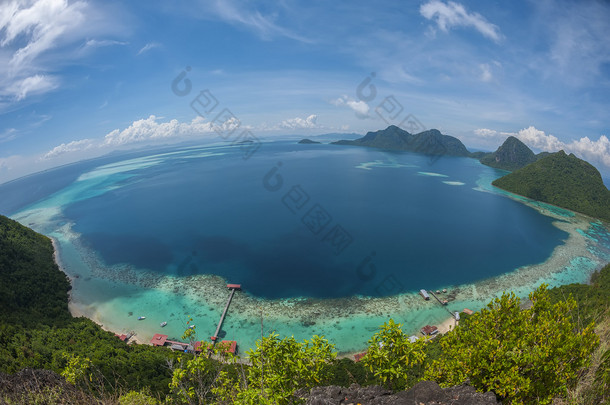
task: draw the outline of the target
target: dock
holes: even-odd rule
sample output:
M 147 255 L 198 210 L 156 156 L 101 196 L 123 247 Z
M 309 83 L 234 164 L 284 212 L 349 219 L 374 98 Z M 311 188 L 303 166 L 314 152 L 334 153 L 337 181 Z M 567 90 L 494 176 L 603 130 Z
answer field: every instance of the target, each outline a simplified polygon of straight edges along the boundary
M 448 309 L 446 305 L 447 305 L 447 301 L 443 301 L 431 290 L 427 291 L 447 310 L 451 316 L 455 318 L 455 314 Z
M 235 292 L 236 291 L 241 289 L 241 285 L 239 284 L 228 284 L 227 286 L 231 291 L 225 307 L 220 319 L 216 330 L 214 335 L 210 338 L 214 343 L 216 342 L 226 315 L 227 313 Z

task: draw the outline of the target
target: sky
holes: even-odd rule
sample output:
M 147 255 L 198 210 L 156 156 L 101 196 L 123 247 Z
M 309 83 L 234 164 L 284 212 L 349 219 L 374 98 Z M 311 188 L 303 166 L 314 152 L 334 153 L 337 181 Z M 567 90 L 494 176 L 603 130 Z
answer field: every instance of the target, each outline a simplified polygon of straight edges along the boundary
M 433 0 L 411 1 L 325 1 L 157 0 L 105 1 L 83 0 L 0 0 L 0 183 L 52 167 L 121 150 L 184 142 L 231 141 L 247 134 L 263 141 L 291 133 L 306 136 L 339 132 L 364 134 L 394 124 L 414 133 L 434 128 L 460 139 L 471 150 L 495 150 L 510 134 L 518 137 L 536 152 L 566 150 L 592 163 L 607 177 L 610 172 L 610 3 L 599 1 L 457 1 Z

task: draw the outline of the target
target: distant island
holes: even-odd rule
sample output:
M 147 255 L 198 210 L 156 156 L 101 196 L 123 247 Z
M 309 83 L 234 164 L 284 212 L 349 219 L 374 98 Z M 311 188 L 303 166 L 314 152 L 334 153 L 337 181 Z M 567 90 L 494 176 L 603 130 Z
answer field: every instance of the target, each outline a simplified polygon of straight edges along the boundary
M 540 201 L 552 204 L 607 221 L 610 221 L 610 191 L 605 187 L 600 173 L 594 166 L 572 154 L 568 155 L 562 150 L 556 153 L 548 154 L 535 162 L 528 165 L 496 180 L 492 184 L 499 188 Z
M 306 138 L 299 141 L 298 144 L 319 144 L 322 142 L 315 141 Z
M 371 147 L 392 150 L 406 151 L 430 155 L 441 156 L 455 156 L 470 157 L 471 154 L 460 140 L 454 137 L 441 134 L 440 130 L 432 129 L 414 135 L 396 126 L 392 125 L 385 129 L 374 132 L 368 132 L 364 137 L 354 140 L 342 140 L 330 143 L 337 145 L 349 145 Z
M 494 153 L 470 152 L 460 140 L 454 137 L 442 134 L 439 130 L 433 129 L 416 134 L 412 134 L 392 124 L 386 129 L 368 133 L 363 137 L 353 140 L 341 140 L 330 143 L 336 145 L 350 145 L 411 152 L 436 156 L 445 156 L 468 157 L 477 159 L 483 164 L 495 168 L 514 172 L 496 180 L 492 184 L 497 187 L 523 196 L 585 214 L 606 221 L 610 221 L 610 192 L 605 186 L 598 170 L 589 163 L 563 151 L 555 153 L 544 152 L 536 154 L 520 140 L 510 135 Z M 313 142 L 305 139 L 298 143 L 309 143 Z
M 479 158 L 480 162 L 488 166 L 500 169 L 511 171 L 519 169 L 538 160 L 538 156 L 534 154 L 534 152 L 522 142 L 514 136 L 509 136 L 501 146 L 494 153 L 485 153 Z

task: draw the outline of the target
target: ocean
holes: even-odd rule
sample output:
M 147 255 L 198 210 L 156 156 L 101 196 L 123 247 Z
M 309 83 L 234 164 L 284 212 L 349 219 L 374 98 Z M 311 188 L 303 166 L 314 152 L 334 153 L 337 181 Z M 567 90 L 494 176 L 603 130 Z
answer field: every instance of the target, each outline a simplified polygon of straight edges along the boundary
M 176 147 L 110 156 L 52 170 L 0 186 L 0 212 L 56 239 L 62 266 L 73 282 L 72 308 L 114 330 L 135 330 L 144 341 L 160 330 L 159 321 L 169 322 L 164 332 L 178 338 L 188 317 L 193 316 L 201 339 L 213 333 L 228 294 L 224 283 L 242 284 L 223 327 L 224 334 L 247 349 L 260 334 L 261 315 L 266 330 L 304 338 L 318 333 L 330 337 L 341 351 L 360 350 L 382 322 L 392 316 L 412 331 L 448 316 L 445 307 L 416 298 L 419 289 L 449 289 L 450 310 L 461 310 L 465 305 L 477 309 L 505 289 L 515 289 L 524 295 L 538 283 L 583 282 L 610 257 L 608 231 L 601 224 L 571 212 L 515 196 L 492 187 L 490 182 L 506 173 L 483 165 L 474 159 L 451 157 L 436 158 L 412 153 L 323 144 L 304 145 L 289 141 L 266 142 L 250 156 L 240 146 L 218 145 Z

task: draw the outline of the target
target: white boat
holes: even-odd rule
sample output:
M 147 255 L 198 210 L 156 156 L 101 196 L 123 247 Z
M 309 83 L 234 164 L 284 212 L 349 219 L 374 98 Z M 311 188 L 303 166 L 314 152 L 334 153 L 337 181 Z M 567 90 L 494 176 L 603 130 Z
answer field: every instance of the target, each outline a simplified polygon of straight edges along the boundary
M 195 325 L 191 325 L 190 324 L 189 329 L 194 329 L 195 327 Z
M 167 322 L 165 321 L 161 323 L 160 324 L 161 327 L 165 327 L 167 324 Z
M 141 316 L 137 318 L 139 319 L 137 320 L 143 320 L 147 318 L 145 316 Z

